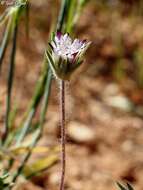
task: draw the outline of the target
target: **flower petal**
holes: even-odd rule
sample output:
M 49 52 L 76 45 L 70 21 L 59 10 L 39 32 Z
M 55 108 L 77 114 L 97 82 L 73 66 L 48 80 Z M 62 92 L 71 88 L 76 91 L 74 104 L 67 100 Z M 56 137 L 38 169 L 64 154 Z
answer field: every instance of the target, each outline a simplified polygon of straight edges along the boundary
M 59 30 L 56 35 L 56 37 L 60 40 L 62 36 L 62 34 Z

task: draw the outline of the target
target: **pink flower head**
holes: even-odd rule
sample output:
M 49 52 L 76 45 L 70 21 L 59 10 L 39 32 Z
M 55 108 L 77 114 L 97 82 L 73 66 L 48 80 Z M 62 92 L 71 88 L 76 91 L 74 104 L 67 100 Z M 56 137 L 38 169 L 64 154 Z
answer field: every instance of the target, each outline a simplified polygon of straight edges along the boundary
M 63 36 L 60 32 L 58 32 L 55 37 L 53 41 L 52 40 L 51 45 L 53 48 L 53 52 L 58 56 L 62 57 L 64 59 L 69 59 L 67 60 L 71 61 L 75 60 L 75 58 L 80 56 L 80 55 L 84 53 L 90 44 L 90 42 L 82 41 L 78 39 L 72 40 L 68 34 L 64 34 Z
M 49 51 L 47 51 L 47 58 L 48 58 L 53 71 L 56 76 L 56 77 L 61 78 L 65 80 L 69 80 L 71 73 L 73 73 L 74 70 L 80 66 L 83 60 L 83 56 L 90 44 L 90 42 L 82 41 L 78 39 L 72 40 L 69 35 L 67 33 L 63 35 L 62 33 L 58 32 L 57 33 L 55 36 L 53 41 L 49 44 L 51 48 L 51 52 Z M 52 63 L 51 61 L 52 59 Z

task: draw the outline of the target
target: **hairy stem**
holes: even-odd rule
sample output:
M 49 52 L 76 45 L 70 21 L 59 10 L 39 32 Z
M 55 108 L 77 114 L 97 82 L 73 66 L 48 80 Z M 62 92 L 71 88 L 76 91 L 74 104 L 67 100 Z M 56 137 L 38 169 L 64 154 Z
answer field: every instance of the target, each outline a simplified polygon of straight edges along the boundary
M 64 190 L 65 173 L 66 165 L 66 139 L 65 124 L 65 83 L 62 79 L 60 82 L 60 111 L 61 115 L 60 118 L 61 116 L 60 120 L 61 124 L 60 122 L 61 128 L 61 146 L 62 150 L 61 157 L 61 177 L 60 186 L 60 190 Z

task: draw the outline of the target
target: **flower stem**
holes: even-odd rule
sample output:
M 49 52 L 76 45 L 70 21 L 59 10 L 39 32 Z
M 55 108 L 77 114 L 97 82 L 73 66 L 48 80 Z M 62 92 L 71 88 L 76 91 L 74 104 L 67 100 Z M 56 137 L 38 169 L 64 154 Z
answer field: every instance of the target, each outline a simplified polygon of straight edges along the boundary
M 60 190 L 64 190 L 65 173 L 66 167 L 66 139 L 65 124 L 65 83 L 62 79 L 60 82 L 60 109 L 61 117 L 60 115 L 61 119 L 60 117 L 61 122 L 60 120 L 61 124 L 60 122 L 61 128 L 61 146 L 62 150 L 61 157 L 61 175 Z

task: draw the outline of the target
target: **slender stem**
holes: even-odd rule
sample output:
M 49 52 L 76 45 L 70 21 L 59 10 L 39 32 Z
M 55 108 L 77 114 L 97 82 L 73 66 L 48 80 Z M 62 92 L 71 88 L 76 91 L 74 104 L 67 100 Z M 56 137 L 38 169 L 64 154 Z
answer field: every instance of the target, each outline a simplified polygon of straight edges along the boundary
M 61 146 L 62 150 L 61 157 L 61 175 L 60 190 L 64 190 L 65 173 L 66 167 L 66 139 L 65 124 L 65 83 L 62 79 L 60 82 L 60 110 L 61 116 L 60 120 L 61 124 L 60 123 L 61 127 Z
M 7 92 L 6 105 L 6 116 L 5 125 L 5 129 L 3 137 L 3 142 L 5 141 L 9 132 L 9 119 L 11 107 L 11 96 L 12 92 L 13 80 L 14 75 L 15 63 L 16 46 L 16 42 L 17 38 L 18 27 L 16 23 L 13 33 L 13 42 L 11 54 L 10 64 L 9 71 L 8 82 L 7 86 L 8 86 Z

